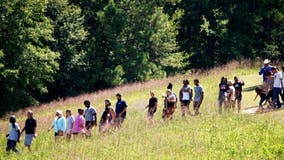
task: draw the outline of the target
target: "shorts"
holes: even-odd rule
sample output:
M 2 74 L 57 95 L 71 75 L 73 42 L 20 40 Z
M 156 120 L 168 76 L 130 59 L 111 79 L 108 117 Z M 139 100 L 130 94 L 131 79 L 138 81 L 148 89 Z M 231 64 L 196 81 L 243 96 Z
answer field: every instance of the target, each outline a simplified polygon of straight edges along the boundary
M 225 92 L 223 91 L 221 91 L 220 90 L 218 99 L 219 105 L 223 103 L 225 101 L 226 97 L 225 96 Z
M 236 101 L 240 101 L 238 102 L 242 101 L 242 94 L 238 95 L 236 95 L 235 100 Z
M 24 144 L 30 146 L 32 143 L 34 136 L 34 134 L 27 134 L 26 133 L 25 138 Z
M 7 144 L 6 151 L 10 151 L 12 148 L 13 151 L 17 151 L 16 148 L 17 141 L 11 140 L 8 139 Z
M 87 130 L 88 130 L 94 126 L 95 125 L 95 121 L 86 121 L 85 124 Z
M 261 107 L 262 105 L 262 104 L 266 99 L 267 101 L 267 96 L 265 94 L 261 94 L 260 97 L 261 98 L 259 104 Z
M 116 117 L 115 119 L 115 123 L 118 124 L 122 124 L 124 122 L 125 118 L 121 117 Z
M 194 104 L 194 110 L 199 110 L 201 103 L 200 101 L 195 101 Z
M 149 108 L 148 111 L 148 117 L 153 117 L 156 111 L 156 107 L 154 110 L 151 108 Z
M 181 100 L 181 106 L 188 106 L 190 104 L 190 100 Z
M 67 131 L 66 129 L 66 134 L 69 135 L 71 135 L 72 131 L 72 129 L 68 129 Z

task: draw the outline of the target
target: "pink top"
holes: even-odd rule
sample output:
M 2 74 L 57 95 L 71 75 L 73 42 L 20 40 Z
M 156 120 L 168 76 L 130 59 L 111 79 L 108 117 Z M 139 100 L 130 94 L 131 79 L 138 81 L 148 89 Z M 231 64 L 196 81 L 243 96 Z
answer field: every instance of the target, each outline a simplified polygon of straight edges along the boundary
M 85 121 L 85 117 L 84 119 L 83 115 L 78 115 L 75 119 L 73 126 L 72 133 L 84 133 Z

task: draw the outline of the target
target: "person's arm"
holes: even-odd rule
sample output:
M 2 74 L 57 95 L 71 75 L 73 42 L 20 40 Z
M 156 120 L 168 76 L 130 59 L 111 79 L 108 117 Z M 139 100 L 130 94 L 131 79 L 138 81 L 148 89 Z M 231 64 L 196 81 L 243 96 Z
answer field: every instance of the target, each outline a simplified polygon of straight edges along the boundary
M 21 137 L 20 129 L 17 130 L 18 138 L 17 142 L 20 142 L 20 135 Z
M 97 113 L 95 111 L 93 115 L 94 116 L 95 122 L 95 126 L 97 126 Z
M 254 102 L 259 94 L 257 93 L 254 99 Z
M 262 75 L 263 73 L 264 68 L 262 67 L 260 71 L 259 70 L 259 75 Z
M 179 94 L 179 98 L 181 102 L 182 101 L 183 95 L 182 90 L 180 90 Z
M 149 103 L 145 108 L 146 110 L 149 106 Z
M 194 90 L 190 89 L 190 101 L 192 101 L 193 95 L 193 91 Z
M 124 112 L 125 114 L 126 110 L 127 107 L 124 107 L 123 111 L 119 113 L 119 115 L 117 116 L 121 117 Z
M 26 127 L 25 128 L 25 125 L 20 133 L 21 134 L 24 132 Z
M 48 128 L 48 132 L 49 131 L 54 128 L 54 123 Z
M 201 96 L 200 105 L 203 101 L 204 97 L 204 91 L 202 91 Z

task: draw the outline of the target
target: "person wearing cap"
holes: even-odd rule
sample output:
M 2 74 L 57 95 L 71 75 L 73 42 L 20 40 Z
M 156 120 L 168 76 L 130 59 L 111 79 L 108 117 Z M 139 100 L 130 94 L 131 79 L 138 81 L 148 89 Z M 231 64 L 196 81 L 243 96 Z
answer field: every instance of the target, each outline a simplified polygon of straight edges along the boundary
M 171 89 L 168 89 L 167 91 L 166 104 L 166 108 L 165 110 L 162 119 L 163 117 L 164 121 L 166 121 L 173 118 L 174 117 L 172 117 L 176 107 L 175 105 L 176 103 L 176 98 L 174 94 L 173 94 Z
M 111 100 L 109 99 L 107 99 L 103 102 L 105 102 L 105 109 L 101 117 L 99 127 L 99 132 L 103 132 L 108 130 L 112 125 L 113 127 L 115 116 L 115 112 L 111 105 Z
M 283 93 L 283 80 L 282 73 L 280 73 L 276 67 L 272 67 L 272 69 L 271 70 L 274 75 L 274 79 L 273 94 L 273 105 L 276 109 L 277 106 L 277 108 L 281 108 L 281 104 L 279 99 L 279 95 L 282 91 Z
M 127 113 L 127 108 L 128 106 L 126 102 L 122 99 L 122 95 L 119 93 L 117 93 L 116 96 L 117 99 L 115 111 L 116 117 L 116 125 L 117 127 L 121 127 L 121 125 L 124 121 L 126 117 Z
M 97 112 L 95 108 L 96 107 L 91 106 L 91 104 L 89 100 L 85 100 L 84 103 L 85 107 L 86 107 L 84 115 L 85 119 L 86 123 L 85 121 L 85 126 L 89 133 L 90 134 L 91 134 L 91 130 L 93 126 L 97 126 Z
M 16 147 L 18 141 L 19 143 L 20 141 L 20 128 L 18 124 L 17 122 L 16 124 L 16 118 L 13 114 L 11 117 L 10 115 L 9 122 L 10 122 L 9 125 L 9 134 L 6 135 L 7 139 L 7 144 L 6 151 L 9 152 L 11 150 L 17 153 L 18 153 L 18 151 Z
M 27 118 L 25 122 L 25 126 L 23 128 L 21 132 L 21 135 L 25 130 L 25 139 L 24 143 L 26 147 L 27 147 L 30 152 L 31 150 L 31 145 L 34 137 L 35 139 L 36 135 L 36 132 L 37 122 L 33 117 L 33 113 L 30 109 L 27 113 Z
M 269 65 L 270 61 L 271 60 L 265 59 L 263 63 L 265 65 L 260 69 L 259 74 L 259 75 L 263 75 L 263 86 L 267 94 L 268 90 L 268 87 L 266 74 L 269 72 L 271 72 L 272 67 L 273 66 Z
M 72 134 L 75 136 L 81 134 L 85 134 L 85 125 L 84 110 L 80 108 L 78 110 L 78 114 L 75 119 L 72 130 Z
M 53 127 L 54 131 L 55 142 L 57 142 L 59 138 L 63 136 L 65 131 L 66 131 L 66 120 L 61 110 L 57 110 L 56 112 L 56 116 L 54 120 L 52 125 L 51 126 L 48 130 L 49 132 Z

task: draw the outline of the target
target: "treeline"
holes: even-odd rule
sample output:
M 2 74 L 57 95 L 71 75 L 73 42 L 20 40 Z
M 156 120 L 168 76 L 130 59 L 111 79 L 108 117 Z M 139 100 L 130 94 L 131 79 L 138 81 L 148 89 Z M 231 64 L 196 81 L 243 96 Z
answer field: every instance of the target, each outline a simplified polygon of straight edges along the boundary
M 76 95 L 84 92 L 88 92 L 103 88 L 111 87 L 126 83 L 164 77 L 179 72 L 183 72 L 193 68 L 209 68 L 236 59 L 263 57 L 283 58 L 284 36 L 284 5 L 283 0 L 266 0 L 256 1 L 232 0 L 228 1 L 214 0 L 158 0 L 152 1 L 142 0 L 32 0 L 0 0 L 0 105 L 1 113 L 57 98 Z

